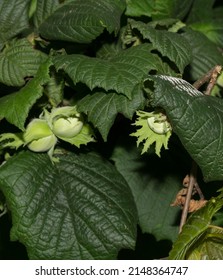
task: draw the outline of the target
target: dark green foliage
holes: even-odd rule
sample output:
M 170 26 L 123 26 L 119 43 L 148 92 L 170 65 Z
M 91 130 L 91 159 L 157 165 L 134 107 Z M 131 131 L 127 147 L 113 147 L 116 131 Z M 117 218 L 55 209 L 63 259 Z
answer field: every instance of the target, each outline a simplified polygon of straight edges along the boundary
M 127 258 L 126 252 L 138 258 L 151 258 L 168 257 L 172 259 L 222 259 L 223 219 L 222 210 L 222 190 L 216 192 L 217 187 L 223 180 L 223 133 L 222 74 L 218 79 L 210 97 L 203 95 L 208 81 L 198 90 L 191 85 L 217 65 L 223 65 L 223 37 L 222 4 L 213 0 L 125 0 L 68 0 L 64 1 L 54 0 L 1 0 L 0 5 L 0 123 L 0 258 L 61 259 L 106 259 Z M 37 153 L 29 151 L 22 134 L 33 119 L 42 118 L 57 107 L 75 106 L 78 119 L 85 124 L 77 146 L 73 136 L 56 138 L 55 150 Z M 180 208 L 170 206 L 181 188 L 183 179 L 189 172 L 193 160 L 199 167 L 199 182 L 209 202 L 202 208 L 190 216 L 180 235 L 178 235 Z M 154 145 L 148 146 L 147 128 L 154 139 L 150 142 L 157 142 L 156 135 L 165 135 L 165 128 L 172 135 L 168 143 L 169 150 L 165 150 L 160 143 L 160 159 L 154 152 Z M 145 118 L 138 139 L 129 135 L 137 135 L 141 122 L 135 120 L 139 109 L 151 115 Z M 147 234 L 152 245 L 142 245 Z M 11 146 L 19 139 L 15 150 L 8 149 L 11 140 Z M 49 129 L 52 138 L 54 129 L 52 124 Z M 148 252 L 139 252 L 145 248 L 152 249 Z M 41 130 L 33 141 L 38 141 Z M 70 122 L 69 114 L 63 117 Z M 166 256 L 156 253 L 164 251 Z M 145 153 L 141 155 L 143 144 Z M 212 182 L 213 188 L 206 182 Z

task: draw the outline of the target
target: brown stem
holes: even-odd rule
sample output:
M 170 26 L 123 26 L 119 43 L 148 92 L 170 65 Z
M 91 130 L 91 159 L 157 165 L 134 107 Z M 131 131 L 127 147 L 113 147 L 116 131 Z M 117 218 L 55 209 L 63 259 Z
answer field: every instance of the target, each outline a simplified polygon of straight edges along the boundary
M 204 196 L 197 182 L 196 181 L 194 187 L 199 196 L 201 200 L 204 200 Z
M 214 67 L 213 70 L 212 74 L 211 75 L 210 81 L 205 92 L 205 95 L 210 95 L 213 88 L 216 83 L 218 76 L 220 73 L 222 69 L 222 67 L 218 65 Z
M 206 95 L 210 95 L 210 93 L 212 89 L 216 82 L 216 80 L 221 71 L 222 67 L 219 65 L 217 65 L 213 68 L 206 74 L 194 83 L 193 86 L 197 89 L 199 89 L 201 86 L 209 81 L 210 81 L 208 87 L 207 85 L 207 89 L 205 93 Z
M 188 213 L 189 205 L 191 198 L 194 186 L 196 184 L 197 168 L 197 164 L 193 161 L 191 170 L 190 175 L 189 185 L 187 191 L 185 202 L 182 213 L 181 218 L 179 230 L 179 234 L 182 230 L 183 226 L 186 222 L 187 217 Z

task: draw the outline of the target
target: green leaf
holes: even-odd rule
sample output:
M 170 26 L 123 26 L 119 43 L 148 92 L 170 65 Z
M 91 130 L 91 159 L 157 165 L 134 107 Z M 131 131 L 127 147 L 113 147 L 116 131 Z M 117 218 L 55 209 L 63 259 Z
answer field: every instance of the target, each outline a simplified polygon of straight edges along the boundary
M 5 42 L 9 40 L 11 38 L 17 35 L 29 26 L 28 21 L 28 12 L 29 8 L 30 0 L 1 0 L 0 3 L 0 50 L 1 50 Z
M 152 1 L 144 0 L 139 1 L 137 0 L 127 0 L 127 8 L 125 13 L 127 16 L 134 17 L 146 16 L 151 17 L 152 13 L 154 10 L 155 1 L 153 0 Z
M 127 6 L 126 15 L 133 17 L 147 16 L 153 18 L 153 20 L 157 20 L 161 19 L 172 18 L 183 19 L 187 14 L 191 6 L 192 1 L 194 0 L 139 0 L 141 1 L 135 0 L 127 0 Z
M 38 0 L 36 4 L 36 7 L 35 12 L 33 16 L 33 20 L 36 27 L 38 27 L 56 10 L 59 6 L 60 1 L 58 0 Z
M 40 33 L 44 38 L 52 40 L 59 40 L 82 43 L 90 43 L 94 39 L 100 35 L 104 31 L 105 27 L 109 33 L 115 32 L 116 34 L 119 30 L 120 26 L 120 18 L 125 8 L 125 0 L 100 0 L 96 1 L 92 0 L 77 0 L 68 3 L 59 8 L 40 25 L 39 30 Z
M 83 55 L 63 55 L 54 57 L 55 66 L 57 70 L 62 69 L 68 74 L 74 83 L 82 82 L 86 84 L 91 90 L 98 87 L 108 90 L 114 90 L 125 95 L 130 99 L 132 96 L 132 92 L 135 86 L 142 81 L 142 78 L 151 70 L 158 70 L 162 71 L 163 66 L 161 61 L 157 55 L 151 53 L 152 49 L 151 44 L 143 44 L 119 52 L 116 56 L 109 60 L 105 60 L 97 58 L 88 57 Z
M 222 37 L 223 33 L 222 7 L 213 8 L 215 0 L 195 0 L 193 4 L 192 8 L 187 18 L 187 22 L 188 26 L 192 28 L 193 30 L 201 32 L 209 38 L 209 40 L 218 45 L 221 47 L 223 46 L 223 41 Z M 200 8 L 202 5 L 202 9 Z
M 165 110 L 174 132 L 178 135 L 182 143 L 191 156 L 200 167 L 202 171 L 205 181 L 223 180 L 223 143 L 221 139 L 223 138 L 223 100 L 215 97 L 204 95 L 184 80 L 166 76 L 158 75 L 156 76 L 150 76 L 149 79 L 155 82 L 155 90 L 152 96 L 152 105 L 156 107 L 161 107 Z M 146 88 L 150 86 L 147 82 L 145 84 Z
M 220 19 L 213 19 L 215 20 L 210 19 L 209 21 L 196 22 L 190 25 L 190 26 L 193 30 L 198 31 L 202 33 L 206 36 L 208 37 L 208 39 L 217 45 L 221 47 L 223 47 L 223 22 L 222 18 Z
M 115 259 L 120 248 L 133 248 L 135 244 L 137 217 L 135 206 L 131 192 L 126 182 L 110 162 L 101 159 L 97 154 L 82 154 L 78 155 L 67 153 L 60 155 L 60 162 L 53 165 L 47 155 L 28 152 L 22 152 L 5 163 L 0 169 L 0 185 L 12 214 L 11 240 L 18 240 L 25 245 L 30 259 Z
M 0 98 L 0 118 L 5 118 L 10 123 L 18 127 L 19 129 L 24 130 L 24 125 L 30 109 L 35 104 L 36 100 L 42 96 L 43 92 L 43 87 L 50 79 L 49 73 L 49 69 L 51 65 L 51 61 L 47 60 L 46 62 L 41 65 L 35 77 L 31 80 L 21 89 L 17 92 L 10 94 Z
M 191 58 L 191 49 L 187 40 L 181 35 L 176 33 L 170 32 L 163 30 L 157 30 L 153 28 L 149 25 L 142 22 L 136 21 L 131 20 L 130 23 L 131 27 L 139 30 L 142 35 L 144 39 L 149 39 L 153 45 L 163 56 L 167 56 L 170 60 L 174 62 L 179 69 L 181 73 L 182 73 L 186 65 L 190 64 Z
M 217 46 L 213 43 L 203 34 L 199 32 L 189 29 L 187 29 L 185 33 L 183 35 L 188 41 L 191 47 L 192 53 L 192 60 L 190 64 L 190 74 L 192 79 L 195 80 L 199 79 L 201 77 L 213 68 L 214 66 L 219 65 L 223 65 L 223 57 L 220 51 Z M 196 40 L 193 39 L 196 38 Z
M 164 156 L 161 159 L 156 156 L 150 155 L 141 156 L 139 151 L 135 146 L 135 144 L 130 145 L 128 138 L 128 144 L 125 143 L 125 146 L 118 146 L 116 147 L 112 156 L 112 160 L 114 160 L 116 168 L 121 173 L 128 183 L 132 191 L 138 211 L 139 220 L 139 224 L 143 232 L 145 232 L 153 234 L 157 240 L 168 239 L 173 241 L 176 239 L 178 232 L 178 227 L 176 223 L 177 217 L 179 213 L 179 208 L 172 207 L 169 205 L 173 202 L 182 180 L 179 160 L 178 156 L 178 162 L 174 161 L 174 156 L 168 158 Z
M 155 19 L 172 18 L 183 19 L 187 14 L 191 7 L 193 0 L 159 0 L 153 1 L 155 0 L 148 0 L 153 4 L 154 10 L 152 16 L 153 20 Z
M 213 216 L 223 205 L 223 201 L 221 197 L 217 197 L 219 198 L 212 198 L 204 207 L 192 214 L 189 218 L 187 222 L 183 227 L 183 229 L 176 242 L 175 242 L 173 247 L 169 255 L 169 259 L 175 260 L 178 259 L 185 259 L 188 251 L 194 245 L 196 249 L 196 243 L 199 244 L 199 240 L 206 231 L 208 228 L 211 222 L 211 220 Z
M 185 22 L 184 24 L 181 20 L 171 18 L 167 18 L 165 19 L 155 20 L 150 22 L 149 25 L 149 26 L 157 29 L 158 30 L 167 30 L 171 32 L 176 33 L 183 27 L 185 26 Z
M 64 89 L 64 84 L 65 84 L 63 76 L 56 72 L 52 70 L 51 73 L 51 77 L 49 81 L 46 85 L 44 89 L 44 92 L 49 99 L 49 101 L 52 106 L 52 107 L 56 107 L 62 102 Z
M 97 92 L 91 95 L 88 95 L 79 101 L 78 106 L 78 111 L 83 112 L 88 116 L 88 121 L 92 122 L 95 128 L 97 128 L 101 134 L 105 142 L 107 140 L 107 136 L 111 127 L 113 124 L 118 113 L 122 114 L 127 118 L 131 119 L 136 110 L 141 108 L 142 109 L 145 105 L 145 99 L 141 87 L 141 85 L 137 85 L 133 91 L 133 98 L 130 100 L 124 96 L 116 93 L 115 92 L 111 93 Z
M 222 260 L 223 258 L 223 229 L 218 227 L 213 226 L 209 226 L 204 236 L 202 237 L 202 241 L 197 243 L 195 249 L 193 247 L 187 254 L 187 259 L 191 259 L 192 260 L 196 259 L 203 260 Z
M 20 40 L 13 40 L 4 50 L 0 55 L 0 82 L 10 86 L 22 86 L 25 82 L 25 77 L 30 77 L 35 75 L 41 63 L 48 57 L 43 53 L 34 49 L 32 45 L 25 38 Z
M 211 20 L 213 11 L 213 7 L 215 0 L 194 0 L 190 11 L 187 18 L 187 23 L 197 22 L 201 22 L 204 20 Z
M 99 50 L 96 55 L 98 58 L 105 59 L 109 60 L 110 59 L 119 53 L 122 49 L 122 47 L 120 43 L 114 43 L 108 44 L 110 43 L 107 43 L 103 44 L 101 48 Z
M 94 142 L 95 141 L 93 136 L 93 132 L 91 128 L 88 124 L 84 124 L 84 125 L 79 134 L 78 134 L 72 138 L 63 137 L 59 137 L 60 139 L 78 147 L 79 149 L 81 145 L 86 145 L 90 142 Z

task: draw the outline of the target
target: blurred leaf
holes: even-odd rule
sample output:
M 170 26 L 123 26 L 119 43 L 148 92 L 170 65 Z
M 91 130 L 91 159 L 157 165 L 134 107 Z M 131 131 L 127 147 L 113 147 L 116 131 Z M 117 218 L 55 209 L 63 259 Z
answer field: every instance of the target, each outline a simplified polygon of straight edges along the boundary
M 127 0 L 127 5 L 126 14 L 127 16 L 136 17 L 145 16 L 152 17 L 154 21 L 155 20 L 175 18 L 176 19 L 183 19 L 187 14 L 190 8 L 193 1 L 194 0 L 139 0 L 141 1 L 135 0 Z
M 219 65 L 223 65 L 223 57 L 220 51 L 215 44 L 210 41 L 206 36 L 201 33 L 200 32 L 189 29 L 187 29 L 185 33 L 183 35 L 188 41 L 191 47 L 192 53 L 192 60 L 190 64 L 190 74 L 193 81 L 197 80 L 200 78 L 214 67 L 214 66 Z
M 222 38 L 223 32 L 222 7 L 213 8 L 215 1 L 216 0 L 195 0 L 193 3 L 192 8 L 187 18 L 187 25 L 193 29 L 193 30 L 198 31 L 202 33 L 207 36 L 209 40 L 221 47 L 223 46 L 223 40 Z M 201 8 L 202 5 L 202 10 Z
M 207 21 L 196 22 L 190 25 L 190 26 L 193 30 L 198 31 L 202 33 L 206 36 L 208 37 L 208 39 L 217 45 L 221 47 L 223 47 L 223 19 L 217 19 L 211 20 Z
M 179 172 L 179 161 L 176 165 L 171 159 L 164 158 L 162 157 L 161 159 L 154 155 L 141 156 L 139 151 L 135 146 L 125 145 L 125 147 L 117 146 L 114 151 L 112 157 L 118 170 L 123 176 L 128 183 L 132 191 L 138 211 L 139 220 L 139 224 L 143 232 L 145 232 L 153 234 L 157 240 L 166 239 L 174 241 L 178 235 L 177 216 L 179 209 L 169 206 L 174 200 L 176 193 L 177 193 L 182 182 L 181 174 L 182 170 Z
M 187 23 L 197 22 L 201 22 L 204 20 L 209 20 L 212 18 L 213 8 L 212 8 L 214 4 L 215 0 L 193 0 L 193 3 L 190 11 L 187 18 Z
M 153 20 L 167 18 L 173 18 L 182 19 L 186 16 L 190 9 L 192 4 L 193 0 L 148 0 L 155 4 L 152 6 L 154 7 L 154 11 L 152 15 Z
M 147 1 L 149 0 L 140 0 L 142 1 L 134 0 L 127 0 L 127 8 L 125 14 L 128 16 L 135 17 L 146 16 L 151 17 L 152 13 L 154 9 L 155 1 L 153 0 Z

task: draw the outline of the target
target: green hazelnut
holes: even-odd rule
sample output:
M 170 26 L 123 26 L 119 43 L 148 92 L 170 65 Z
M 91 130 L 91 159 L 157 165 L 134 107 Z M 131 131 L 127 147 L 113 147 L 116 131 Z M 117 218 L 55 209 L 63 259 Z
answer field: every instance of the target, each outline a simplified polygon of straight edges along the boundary
M 79 134 L 83 127 L 83 122 L 79 119 L 81 118 L 74 116 L 76 117 L 61 117 L 52 122 L 54 123 L 53 124 L 52 129 L 54 134 L 58 137 L 67 138 L 71 138 Z
M 158 134 L 166 134 L 171 128 L 170 124 L 167 121 L 163 120 L 162 121 L 158 120 L 157 119 L 156 117 L 152 116 L 153 117 L 149 117 L 147 120 L 149 126 L 152 131 Z
M 33 119 L 28 125 L 25 132 L 23 137 L 24 137 L 25 142 L 28 143 L 32 141 L 33 140 L 37 140 L 44 137 L 49 136 L 53 134 L 46 120 L 40 119 Z
M 57 139 L 54 135 L 53 135 L 42 138 L 38 139 L 39 140 L 34 140 L 28 144 L 28 147 L 31 151 L 36 152 L 45 152 L 49 150 L 56 145 Z
M 54 147 L 57 141 L 56 137 L 51 130 L 46 120 L 40 119 L 34 119 L 29 123 L 23 136 L 24 140 L 24 142 L 28 147 L 31 150 L 35 152 L 44 152 L 49 150 L 53 147 Z

